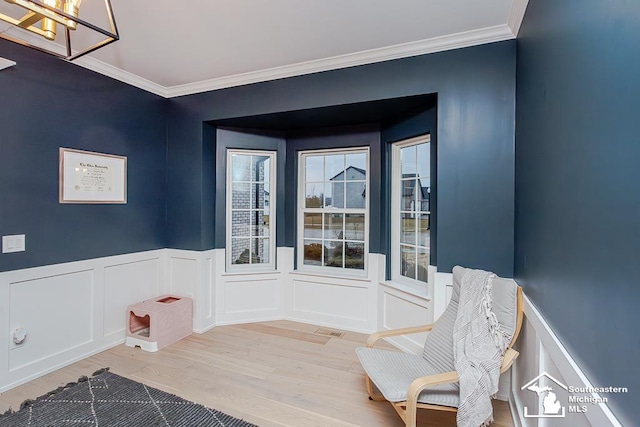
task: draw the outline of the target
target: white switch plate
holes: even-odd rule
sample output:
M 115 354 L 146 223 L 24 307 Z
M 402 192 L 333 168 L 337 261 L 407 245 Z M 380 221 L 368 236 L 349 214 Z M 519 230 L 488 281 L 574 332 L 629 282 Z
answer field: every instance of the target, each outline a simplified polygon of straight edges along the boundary
M 16 62 L 9 60 L 5 58 L 0 57 L 0 70 L 11 67 L 16 65 Z
M 20 235 L 10 235 L 2 237 L 2 253 L 7 253 L 20 252 L 25 251 L 25 235 L 24 234 Z

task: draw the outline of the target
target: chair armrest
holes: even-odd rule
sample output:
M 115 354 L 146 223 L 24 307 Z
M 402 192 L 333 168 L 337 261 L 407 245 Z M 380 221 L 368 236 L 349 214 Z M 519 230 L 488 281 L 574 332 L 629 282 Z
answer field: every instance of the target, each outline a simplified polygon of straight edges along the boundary
M 458 382 L 459 378 L 456 371 L 453 371 L 444 373 L 426 376 L 415 379 L 410 385 L 407 392 L 406 410 L 404 420 L 405 418 L 405 425 L 409 427 L 415 427 L 416 425 L 417 400 L 419 395 L 424 389 L 428 387 L 442 384 Z
M 512 348 L 508 348 L 505 353 L 503 357 L 503 361 L 500 369 L 500 373 L 504 373 L 506 371 L 512 366 L 519 354 L 520 353 Z
M 423 325 L 411 327 L 395 329 L 385 331 L 381 331 L 371 334 L 367 340 L 367 347 L 373 347 L 375 342 L 383 338 L 395 336 L 405 335 L 431 331 L 430 330 L 433 328 L 434 324 L 429 324 L 427 325 Z
M 407 394 L 407 401 L 414 400 L 412 401 L 417 401 L 418 395 L 426 388 L 432 386 L 450 383 L 454 383 L 459 381 L 458 373 L 454 371 L 416 378 L 409 386 Z
M 407 396 L 408 400 L 412 394 L 412 390 L 415 389 L 415 397 L 417 398 L 418 394 L 427 387 L 437 385 L 449 383 L 458 382 L 458 373 L 454 371 L 421 377 L 414 380 L 409 387 Z M 519 355 L 520 353 L 510 347 L 505 353 L 501 369 L 501 373 L 509 369 Z

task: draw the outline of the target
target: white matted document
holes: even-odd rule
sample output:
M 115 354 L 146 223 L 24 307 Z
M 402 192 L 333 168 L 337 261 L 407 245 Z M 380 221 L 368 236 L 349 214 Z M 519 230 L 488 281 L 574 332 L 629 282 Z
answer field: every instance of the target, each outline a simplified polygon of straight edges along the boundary
M 60 147 L 59 168 L 60 172 L 59 183 L 59 203 L 67 203 L 102 204 L 127 204 L 127 158 L 123 156 L 90 152 Z

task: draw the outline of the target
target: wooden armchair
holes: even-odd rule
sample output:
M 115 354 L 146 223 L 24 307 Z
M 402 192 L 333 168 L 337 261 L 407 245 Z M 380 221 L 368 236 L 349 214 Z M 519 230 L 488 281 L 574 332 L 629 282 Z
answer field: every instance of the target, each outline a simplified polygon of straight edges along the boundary
M 371 400 L 389 401 L 408 427 L 416 427 L 417 408 L 456 412 L 459 401 L 458 376 L 453 363 L 453 326 L 457 313 L 460 283 L 460 278 L 464 269 L 456 266 L 453 271 L 454 281 L 453 295 L 443 315 L 434 324 L 378 332 L 371 335 L 367 342 L 367 347 L 357 349 L 358 356 L 366 373 L 366 386 Z M 504 355 L 500 371 L 502 373 L 509 369 L 520 353 L 512 348 L 519 334 L 523 318 L 523 302 L 522 289 L 512 279 L 494 278 L 493 283 L 493 297 L 494 311 L 500 324 L 513 337 Z M 397 351 L 374 348 L 376 341 L 385 338 L 429 331 L 421 356 Z

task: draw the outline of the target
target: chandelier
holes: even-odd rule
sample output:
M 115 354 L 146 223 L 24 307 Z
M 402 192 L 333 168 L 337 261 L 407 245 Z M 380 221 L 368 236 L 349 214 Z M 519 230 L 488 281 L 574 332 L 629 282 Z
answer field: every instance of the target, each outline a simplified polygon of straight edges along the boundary
M 0 0 L 0 37 L 71 61 L 118 40 L 119 37 L 110 0 L 104 0 L 104 5 L 98 0 L 88 0 L 80 13 L 82 0 Z M 84 16 L 89 16 L 92 23 Z

